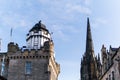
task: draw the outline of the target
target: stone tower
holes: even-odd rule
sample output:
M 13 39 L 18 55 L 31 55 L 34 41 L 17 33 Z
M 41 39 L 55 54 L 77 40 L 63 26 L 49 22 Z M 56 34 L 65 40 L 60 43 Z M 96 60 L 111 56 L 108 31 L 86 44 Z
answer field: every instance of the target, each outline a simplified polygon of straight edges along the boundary
M 34 25 L 32 29 L 31 28 L 28 34 L 27 33 L 26 43 L 27 41 L 27 46 L 23 46 L 22 48 L 19 48 L 19 45 L 14 43 L 15 42 L 10 42 L 8 45 L 8 50 L 5 55 L 5 60 L 3 60 L 7 62 L 8 63 L 4 65 L 7 66 L 7 69 L 4 71 L 1 72 L 7 72 L 7 75 L 3 76 L 9 80 L 58 80 L 58 76 L 60 72 L 60 65 L 55 61 L 54 50 L 54 44 L 50 34 L 48 30 L 45 25 L 40 22 Z M 2 56 L 0 56 L 1 58 L 2 60 Z M 0 66 L 2 63 L 1 61 Z M 1 70 L 1 66 L 0 68 Z
M 98 80 L 98 74 L 97 61 L 99 61 L 95 56 L 94 51 L 92 37 L 91 31 L 90 27 L 89 18 L 87 18 L 87 28 L 86 43 L 86 49 L 85 54 L 84 54 L 82 59 L 81 62 L 81 73 L 80 71 L 81 75 L 81 80 Z

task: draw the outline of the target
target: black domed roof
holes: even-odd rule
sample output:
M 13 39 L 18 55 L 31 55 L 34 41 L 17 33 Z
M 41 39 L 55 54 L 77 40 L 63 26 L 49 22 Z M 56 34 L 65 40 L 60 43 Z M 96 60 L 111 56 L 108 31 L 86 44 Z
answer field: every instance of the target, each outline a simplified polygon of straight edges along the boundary
M 34 30 L 39 31 L 41 29 L 47 30 L 45 25 L 41 23 L 41 21 L 38 22 L 40 23 L 36 23 L 33 27 L 32 30 L 31 28 L 29 32 L 34 31 Z

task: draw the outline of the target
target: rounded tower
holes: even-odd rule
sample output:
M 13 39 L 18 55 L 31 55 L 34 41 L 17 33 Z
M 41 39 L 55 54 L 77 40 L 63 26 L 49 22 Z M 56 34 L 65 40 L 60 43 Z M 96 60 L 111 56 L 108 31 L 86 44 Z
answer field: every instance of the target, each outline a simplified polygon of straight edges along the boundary
M 38 22 L 40 23 L 35 24 L 31 30 L 30 28 L 29 34 L 28 32 L 26 40 L 27 42 L 27 48 L 30 49 L 39 49 L 45 45 L 43 44 L 47 41 L 50 41 L 51 37 L 49 31 L 47 30 L 45 25 L 41 23 L 41 21 Z

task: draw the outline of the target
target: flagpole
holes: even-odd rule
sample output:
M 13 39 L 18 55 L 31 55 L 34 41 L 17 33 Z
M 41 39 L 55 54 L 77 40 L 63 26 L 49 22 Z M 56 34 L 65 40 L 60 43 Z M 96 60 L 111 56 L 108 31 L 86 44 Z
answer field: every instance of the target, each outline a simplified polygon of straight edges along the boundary
M 10 33 L 10 42 L 12 42 L 12 36 L 13 28 L 11 28 Z

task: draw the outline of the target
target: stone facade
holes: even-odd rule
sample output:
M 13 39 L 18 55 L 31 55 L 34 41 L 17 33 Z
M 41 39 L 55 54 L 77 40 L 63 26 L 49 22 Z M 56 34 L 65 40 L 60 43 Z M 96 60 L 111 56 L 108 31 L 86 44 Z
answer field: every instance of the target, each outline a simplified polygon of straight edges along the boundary
M 112 48 L 111 45 L 109 51 L 106 50 L 106 46 L 105 48 L 103 44 L 101 51 L 102 59 L 102 72 L 101 70 L 102 74 L 100 78 L 100 80 L 119 80 L 120 78 L 120 48 Z
M 28 47 L 30 48 L 25 47 L 21 48 L 19 48 L 18 44 L 13 43 L 15 42 L 10 42 L 8 45 L 8 51 L 5 53 L 0 55 L 0 61 L 1 59 L 0 65 L 0 69 L 2 76 L 3 76 L 9 80 L 58 80 L 58 76 L 60 72 L 60 65 L 55 61 L 54 50 L 54 44 L 52 40 L 51 39 L 47 39 L 47 40 L 41 43 L 43 44 L 42 46 L 40 45 L 42 47 L 36 48 L 35 46 L 35 49 L 33 44 L 34 42 L 33 40 L 32 42 L 32 48 Z M 31 30 L 32 32 L 32 30 L 35 31 L 33 30 L 39 31 L 39 29 L 44 28 L 48 31 L 43 25 L 43 23 L 42 25 L 40 22 L 38 26 L 34 26 Z M 42 35 L 40 34 L 41 35 L 36 35 L 37 32 L 36 31 L 34 36 L 32 33 L 32 37 L 29 38 L 36 37 L 34 38 L 39 40 L 42 38 L 36 38 Z M 42 39 L 45 39 L 43 35 Z M 3 56 L 5 56 L 5 59 L 3 59 Z M 4 64 L 5 66 L 2 65 Z

